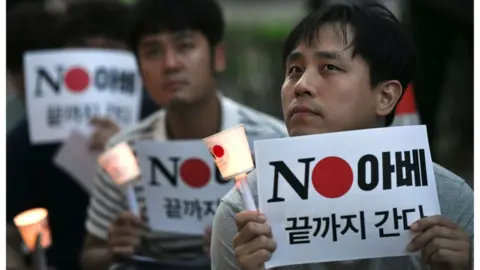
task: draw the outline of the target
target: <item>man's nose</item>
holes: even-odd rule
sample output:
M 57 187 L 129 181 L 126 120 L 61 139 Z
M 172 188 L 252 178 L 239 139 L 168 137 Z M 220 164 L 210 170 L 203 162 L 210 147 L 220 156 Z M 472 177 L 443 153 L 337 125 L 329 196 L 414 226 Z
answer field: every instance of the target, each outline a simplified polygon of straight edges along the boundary
M 164 62 L 166 70 L 177 70 L 181 68 L 181 61 L 178 54 L 175 50 L 171 49 L 168 49 L 165 54 Z
M 313 84 L 312 79 L 307 73 L 304 73 L 300 80 L 295 84 L 294 89 L 295 96 L 305 96 L 303 95 L 313 96 L 314 94 L 314 88 Z

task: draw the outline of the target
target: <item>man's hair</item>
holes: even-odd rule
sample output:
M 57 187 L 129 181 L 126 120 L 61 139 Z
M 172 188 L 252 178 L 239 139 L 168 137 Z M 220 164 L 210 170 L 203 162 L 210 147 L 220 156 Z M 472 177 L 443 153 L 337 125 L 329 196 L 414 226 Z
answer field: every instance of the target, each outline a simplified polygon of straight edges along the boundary
M 128 35 L 128 21 L 129 9 L 127 5 L 120 1 L 106 0 L 86 0 L 82 1 L 74 2 L 68 6 L 62 20 L 61 30 L 60 34 L 64 46 L 70 44 L 82 43 L 84 39 L 95 36 L 100 36 L 117 41 L 126 42 Z
M 192 30 L 201 32 L 207 39 L 211 48 L 215 46 L 223 40 L 224 30 L 225 24 L 221 8 L 215 0 L 139 0 L 135 5 L 132 13 L 130 35 L 128 44 L 132 50 L 136 53 L 141 39 L 148 35 L 166 31 L 175 31 Z
M 372 2 L 362 3 L 347 3 L 328 5 L 312 13 L 305 18 L 294 28 L 285 41 L 283 56 L 284 66 L 287 57 L 299 43 L 304 42 L 308 47 L 318 41 L 319 28 L 326 24 L 339 24 L 341 33 L 346 43 L 348 26 L 352 27 L 355 36 L 350 44 L 346 44 L 348 47 L 353 46 L 353 57 L 358 54 L 369 64 L 371 85 L 375 86 L 381 82 L 389 80 L 398 80 L 404 89 L 412 81 L 417 69 L 417 56 L 415 46 L 411 38 L 393 14 L 386 8 L 380 4 Z M 386 118 L 386 126 L 390 126 L 393 122 L 396 105 L 394 109 Z
M 23 73 L 23 56 L 26 51 L 49 49 L 60 47 L 57 37 L 59 20 L 57 15 L 46 10 L 43 3 L 30 2 L 26 2 L 14 6 L 7 12 L 6 31 L 7 55 L 6 59 L 7 69 L 12 72 L 19 73 Z

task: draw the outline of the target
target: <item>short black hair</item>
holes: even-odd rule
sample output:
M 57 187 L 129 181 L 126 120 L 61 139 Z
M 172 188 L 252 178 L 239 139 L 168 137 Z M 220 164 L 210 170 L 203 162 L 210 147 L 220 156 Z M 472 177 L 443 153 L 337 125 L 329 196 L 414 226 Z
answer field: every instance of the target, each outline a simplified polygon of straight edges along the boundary
M 354 46 L 353 56 L 358 54 L 368 63 L 370 70 L 370 79 L 372 87 L 385 80 L 398 80 L 405 90 L 417 71 L 418 59 L 414 43 L 412 39 L 394 15 L 383 5 L 373 2 L 354 1 L 353 3 L 344 3 L 327 5 L 307 16 L 294 28 L 285 41 L 283 53 L 283 60 L 284 66 L 288 56 L 300 42 L 304 42 L 308 46 L 316 42 L 318 38 L 318 29 L 326 23 L 339 23 L 345 42 L 347 42 L 347 26 L 352 27 L 355 34 L 353 41 L 347 46 Z M 395 108 L 386 118 L 386 126 L 390 126 L 394 120 Z
M 57 38 L 59 21 L 57 14 L 49 12 L 41 2 L 26 2 L 15 5 L 7 12 L 6 31 L 7 54 L 6 59 L 7 69 L 12 72 L 19 73 L 23 73 L 23 56 L 26 51 L 59 48 L 59 42 Z
M 132 50 L 136 53 L 141 39 L 147 35 L 158 33 L 164 31 L 172 31 L 193 30 L 201 32 L 207 39 L 211 48 L 215 46 L 223 40 L 225 24 L 221 8 L 216 0 L 140 0 L 134 4 L 131 20 L 130 38 L 128 44 Z
M 94 36 L 101 36 L 110 39 L 127 43 L 129 25 L 128 24 L 129 6 L 120 1 L 106 0 L 85 0 L 71 3 L 62 17 L 61 38 L 63 42 L 63 46 L 70 44 L 80 43 L 85 39 Z

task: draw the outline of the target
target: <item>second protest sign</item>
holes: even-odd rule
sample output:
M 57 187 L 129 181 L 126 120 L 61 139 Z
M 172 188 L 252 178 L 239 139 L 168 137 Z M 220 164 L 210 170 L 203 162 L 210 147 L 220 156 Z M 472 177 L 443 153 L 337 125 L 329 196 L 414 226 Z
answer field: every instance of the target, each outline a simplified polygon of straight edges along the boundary
M 153 141 L 139 141 L 134 146 L 142 174 L 141 180 L 145 190 L 146 203 L 150 226 L 152 230 L 189 234 L 203 235 L 205 228 L 211 225 L 217 207 L 221 199 L 233 186 L 233 181 L 227 182 L 220 175 L 210 154 L 202 141 L 157 142 Z

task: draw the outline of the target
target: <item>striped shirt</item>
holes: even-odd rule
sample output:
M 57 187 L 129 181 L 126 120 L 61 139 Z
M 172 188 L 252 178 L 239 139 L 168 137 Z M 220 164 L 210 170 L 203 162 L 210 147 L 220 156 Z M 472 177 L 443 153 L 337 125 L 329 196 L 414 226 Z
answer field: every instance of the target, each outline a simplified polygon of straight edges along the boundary
M 126 195 L 126 191 L 117 186 L 101 167 L 97 167 L 97 177 L 94 180 L 94 187 L 87 215 L 86 228 L 89 233 L 101 239 L 107 240 L 109 227 L 120 212 L 128 210 Z M 262 139 L 284 137 L 288 136 L 284 123 L 272 117 L 242 105 L 226 97 L 220 95 L 222 110 L 221 131 L 242 123 L 245 127 L 246 134 L 250 142 L 256 139 Z M 139 250 L 139 254 L 159 259 L 167 260 L 171 259 L 176 260 L 195 258 L 203 255 L 203 237 L 191 236 L 149 230 L 147 225 L 144 225 L 144 232 Z M 125 141 L 131 145 L 140 140 L 150 140 L 163 141 L 168 140 L 166 132 L 166 112 L 163 108 L 141 122 L 123 131 L 111 140 L 106 148 L 110 148 L 119 143 Z M 136 181 L 135 191 L 138 202 L 142 210 L 142 219 L 148 225 L 148 219 L 145 209 L 145 197 L 143 187 L 140 181 Z

